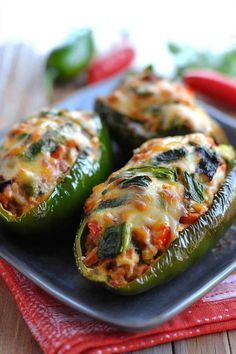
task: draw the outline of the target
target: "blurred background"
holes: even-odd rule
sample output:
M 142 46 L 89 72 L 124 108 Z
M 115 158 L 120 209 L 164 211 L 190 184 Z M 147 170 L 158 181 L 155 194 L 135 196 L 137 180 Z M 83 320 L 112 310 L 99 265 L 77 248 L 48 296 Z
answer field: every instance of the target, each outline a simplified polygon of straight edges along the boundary
M 0 0 L 0 41 L 24 41 L 41 53 L 46 53 L 54 46 L 62 42 L 70 32 L 83 28 L 92 28 L 98 52 L 105 50 L 123 34 L 128 33 L 132 42 L 137 49 L 137 64 L 142 66 L 151 61 L 160 67 L 160 70 L 166 71 L 170 70 L 170 61 L 166 55 L 166 44 L 170 41 L 192 46 L 197 48 L 202 47 L 218 51 L 235 42 L 236 38 L 236 23 L 235 19 L 236 7 L 236 2 L 232 0 L 217 1 L 205 0 L 194 1 L 188 0 L 171 1 L 145 0 L 147 1 L 123 0 L 117 2 L 106 0 L 95 1 L 91 0 L 82 1 L 74 0 L 61 1 L 51 0 L 32 1 L 28 0 L 15 1 L 11 0 Z
M 4 122 L 12 121 L 16 113 L 27 114 L 42 105 L 58 101 L 82 85 L 93 83 L 116 73 L 128 67 L 141 68 L 152 63 L 159 74 L 170 78 L 181 77 L 186 69 L 200 67 L 213 69 L 232 77 L 236 76 L 236 0 L 213 1 L 209 0 L 192 1 L 188 0 L 170 1 L 147 0 L 141 2 L 133 0 L 116 2 L 107 0 L 94 1 L 90 0 L 83 1 L 69 0 L 65 1 L 47 0 L 36 1 L 24 0 L 19 1 L 9 0 L 0 0 L 0 113 L 4 118 Z M 31 93 L 35 98 L 17 103 L 21 99 L 19 91 Z M 4 108 L 6 97 L 20 107 L 14 109 Z M 3 103 L 3 95 L 3 90 L 5 94 Z

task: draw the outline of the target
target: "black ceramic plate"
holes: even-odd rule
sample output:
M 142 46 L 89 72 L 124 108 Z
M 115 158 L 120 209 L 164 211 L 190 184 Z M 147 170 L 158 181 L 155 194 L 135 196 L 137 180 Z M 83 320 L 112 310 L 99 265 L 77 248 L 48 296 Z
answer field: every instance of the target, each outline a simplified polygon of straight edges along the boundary
M 115 295 L 81 277 L 75 267 L 72 244 L 74 240 L 70 240 L 62 245 L 56 241 L 56 245 L 43 245 L 35 247 L 29 244 L 23 244 L 5 233 L 0 233 L 0 255 L 21 272 L 53 296 L 72 307 L 96 318 L 129 330 L 139 330 L 148 328 L 162 323 L 176 314 L 195 301 L 232 271 L 236 268 L 236 240 L 234 236 L 236 232 L 236 223 L 221 240 L 218 245 L 198 262 L 183 273 L 163 286 L 155 288 L 146 293 L 130 297 L 123 297 Z M 108 81 L 83 89 L 56 106 L 72 109 L 78 108 L 85 109 L 92 109 L 95 96 L 108 93 L 117 83 L 121 77 L 117 77 Z M 221 122 L 229 137 L 232 144 L 236 145 L 236 124 L 233 119 L 223 114 L 210 106 L 204 105 L 211 116 Z

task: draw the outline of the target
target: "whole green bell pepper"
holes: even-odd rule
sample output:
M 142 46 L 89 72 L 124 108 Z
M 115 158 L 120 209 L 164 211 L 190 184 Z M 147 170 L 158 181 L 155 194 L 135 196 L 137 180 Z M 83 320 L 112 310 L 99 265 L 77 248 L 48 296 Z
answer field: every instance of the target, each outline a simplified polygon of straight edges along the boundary
M 112 156 L 111 155 L 111 145 L 107 129 L 99 116 L 94 115 L 94 120 L 96 124 L 100 145 L 99 150 L 100 152 L 99 157 L 96 161 L 90 162 L 84 154 L 79 155 L 77 159 L 71 168 L 53 190 L 47 199 L 20 216 L 15 216 L 4 208 L 0 202 L 0 225 L 6 227 L 14 232 L 31 236 L 48 234 L 53 233 L 54 235 L 58 232 L 67 231 L 73 226 L 77 226 L 80 221 L 77 214 L 82 210 L 83 203 L 92 191 L 93 186 L 103 181 L 110 172 Z
M 171 243 L 167 249 L 144 274 L 140 276 L 126 285 L 116 286 L 105 281 L 103 276 L 90 271 L 85 265 L 82 260 L 85 252 L 84 245 L 84 238 L 86 234 L 87 224 L 87 220 L 84 219 L 78 231 L 75 243 L 75 256 L 78 268 L 83 275 L 90 280 L 101 283 L 110 290 L 121 295 L 130 295 L 140 293 L 159 285 L 169 280 L 177 275 L 204 255 L 208 250 L 212 248 L 232 223 L 235 217 L 236 203 L 236 162 L 231 168 L 222 186 L 214 198 L 212 205 L 209 210 L 194 223 L 179 233 L 179 237 Z

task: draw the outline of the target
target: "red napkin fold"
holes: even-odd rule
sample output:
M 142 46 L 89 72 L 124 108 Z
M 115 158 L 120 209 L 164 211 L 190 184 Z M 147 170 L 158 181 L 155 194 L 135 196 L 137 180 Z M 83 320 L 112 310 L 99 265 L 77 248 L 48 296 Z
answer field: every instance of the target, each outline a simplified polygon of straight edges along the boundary
M 152 329 L 134 333 L 129 333 L 112 326 L 93 319 L 70 308 L 53 298 L 35 285 L 3 260 L 0 260 L 0 273 L 9 287 L 24 318 L 33 335 L 38 342 L 46 354 L 77 354 L 81 353 L 86 354 L 96 354 L 123 353 L 164 343 L 177 340 L 236 328 L 236 273 L 231 274 L 228 278 L 218 285 L 200 300 L 186 310 L 163 325 Z

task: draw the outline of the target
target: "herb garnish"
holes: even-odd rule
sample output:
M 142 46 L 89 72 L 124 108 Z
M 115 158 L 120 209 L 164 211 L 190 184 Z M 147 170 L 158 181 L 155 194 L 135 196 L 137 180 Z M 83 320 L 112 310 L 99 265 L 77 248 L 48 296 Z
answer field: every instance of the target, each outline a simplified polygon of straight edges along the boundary
M 98 248 L 98 257 L 99 259 L 103 259 L 107 257 L 114 257 L 122 252 L 129 247 L 131 239 L 130 224 L 129 224 L 125 222 L 123 223 L 118 225 L 114 225 L 106 229 L 102 237 L 100 238 Z
M 117 184 L 122 188 L 128 188 L 132 186 L 143 187 L 147 187 L 151 182 L 151 178 L 147 176 L 143 175 L 139 176 L 137 176 L 127 179 L 123 180 Z
M 146 165 L 148 166 L 142 166 L 134 168 L 129 169 L 128 171 L 139 172 L 149 172 L 158 179 L 167 179 L 171 181 L 177 181 L 177 173 L 175 168 L 171 169 L 164 166 Z
M 33 160 L 36 155 L 43 151 L 47 152 L 51 152 L 55 151 L 58 145 L 62 140 L 62 138 L 60 134 L 57 130 L 49 130 L 43 135 L 41 139 L 30 145 L 26 150 L 23 155 L 24 158 L 29 160 Z
M 112 198 L 114 199 L 109 199 L 101 201 L 96 209 L 97 210 L 101 210 L 109 208 L 113 208 L 121 206 L 126 200 L 121 198 Z
M 190 174 L 186 172 L 184 172 L 184 183 L 187 190 L 187 194 L 194 200 L 197 202 L 202 203 L 204 200 L 203 189 L 203 185 L 199 182 L 197 181 L 195 176 L 194 174 Z
M 220 159 L 217 153 L 208 149 L 204 147 L 197 146 L 196 149 L 196 151 L 200 153 L 201 157 L 200 162 L 199 160 L 198 171 L 200 173 L 204 173 L 208 176 L 211 181 L 220 163 Z
M 181 149 L 174 149 L 163 152 L 159 154 L 154 158 L 155 162 L 160 163 L 162 162 L 167 163 L 172 161 L 176 161 L 186 156 L 186 150 L 183 148 L 179 148 Z

